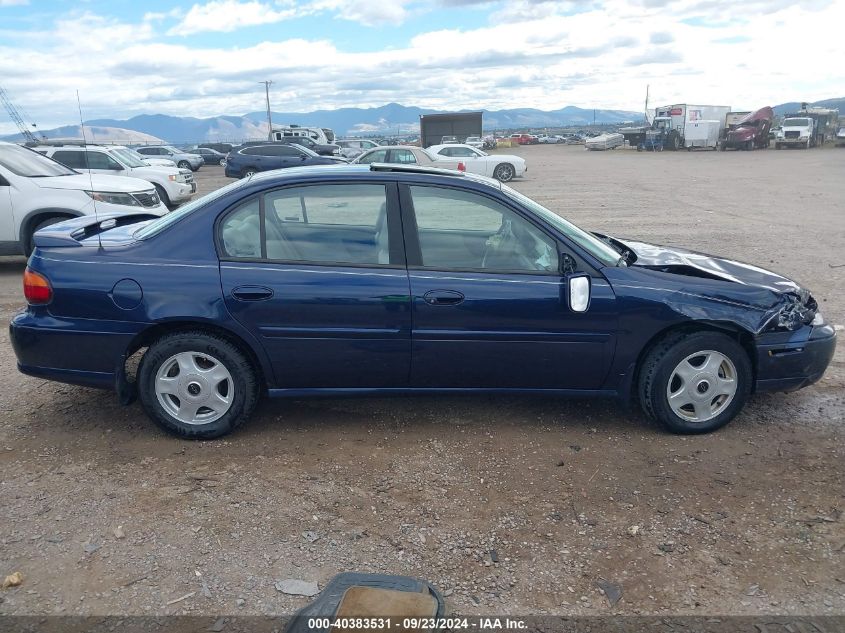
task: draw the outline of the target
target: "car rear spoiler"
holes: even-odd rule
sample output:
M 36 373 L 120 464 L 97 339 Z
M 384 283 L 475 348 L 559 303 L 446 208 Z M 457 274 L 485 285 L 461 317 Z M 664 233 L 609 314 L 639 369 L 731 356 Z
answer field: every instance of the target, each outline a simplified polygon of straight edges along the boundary
M 67 247 L 82 246 L 81 241 L 120 226 L 124 226 L 156 219 L 160 216 L 147 213 L 137 213 L 122 215 L 109 215 L 97 217 L 87 215 L 74 218 L 44 227 L 34 234 L 34 244 L 38 247 Z

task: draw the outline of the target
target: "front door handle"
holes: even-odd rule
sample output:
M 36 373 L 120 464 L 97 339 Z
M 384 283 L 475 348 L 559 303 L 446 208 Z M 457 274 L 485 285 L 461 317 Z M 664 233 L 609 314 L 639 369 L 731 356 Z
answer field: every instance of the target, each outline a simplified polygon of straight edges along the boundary
M 258 301 L 270 299 L 273 295 L 272 289 L 261 286 L 239 286 L 232 290 L 232 296 L 237 299 L 243 301 Z
M 423 296 L 425 302 L 431 305 L 436 306 L 457 305 L 463 302 L 465 297 L 462 293 L 450 290 L 431 290 Z

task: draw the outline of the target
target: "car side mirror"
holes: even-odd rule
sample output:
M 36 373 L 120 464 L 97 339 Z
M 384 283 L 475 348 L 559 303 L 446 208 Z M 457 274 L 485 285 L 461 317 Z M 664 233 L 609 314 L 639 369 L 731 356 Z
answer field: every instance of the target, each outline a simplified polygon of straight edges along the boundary
M 579 313 L 585 313 L 589 307 L 591 296 L 591 281 L 589 276 L 584 273 L 567 276 L 568 301 L 570 309 L 574 312 Z

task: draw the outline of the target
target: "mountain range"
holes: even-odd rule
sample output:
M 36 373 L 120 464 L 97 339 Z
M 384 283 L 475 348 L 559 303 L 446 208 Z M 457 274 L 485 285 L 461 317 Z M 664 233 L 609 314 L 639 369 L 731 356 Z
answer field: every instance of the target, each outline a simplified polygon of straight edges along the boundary
M 206 141 L 235 141 L 265 138 L 267 133 L 266 112 L 262 111 L 238 116 L 219 116 L 207 118 L 181 117 L 158 114 L 136 116 L 126 120 L 110 119 L 99 119 L 86 122 L 86 138 L 95 141 L 119 141 L 128 143 L 165 141 L 171 143 L 186 143 Z M 435 110 L 390 103 L 376 108 L 345 108 L 294 113 L 271 112 L 273 124 L 291 124 L 332 128 L 338 136 L 361 135 L 419 134 L 419 115 L 443 112 Z M 599 124 L 616 124 L 642 120 L 642 113 L 622 110 L 590 109 L 568 106 L 558 110 L 547 111 L 525 108 L 483 111 L 484 130 L 530 130 L 566 126 L 585 126 L 595 122 Z M 49 138 L 81 138 L 80 126 L 72 125 L 39 132 Z M 800 109 L 800 102 L 789 102 L 773 107 L 777 116 Z M 814 105 L 838 108 L 845 113 L 845 97 L 820 101 Z M 21 134 L 5 136 L 3 140 L 21 141 Z

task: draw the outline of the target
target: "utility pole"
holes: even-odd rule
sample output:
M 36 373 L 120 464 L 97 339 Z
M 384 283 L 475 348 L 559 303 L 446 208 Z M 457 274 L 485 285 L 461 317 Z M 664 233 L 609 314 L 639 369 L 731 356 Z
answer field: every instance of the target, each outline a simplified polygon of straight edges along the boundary
M 269 86 L 274 82 L 270 81 L 259 82 L 265 84 L 266 104 L 267 112 L 268 134 L 268 140 L 272 140 L 272 124 L 270 103 L 269 96 Z

